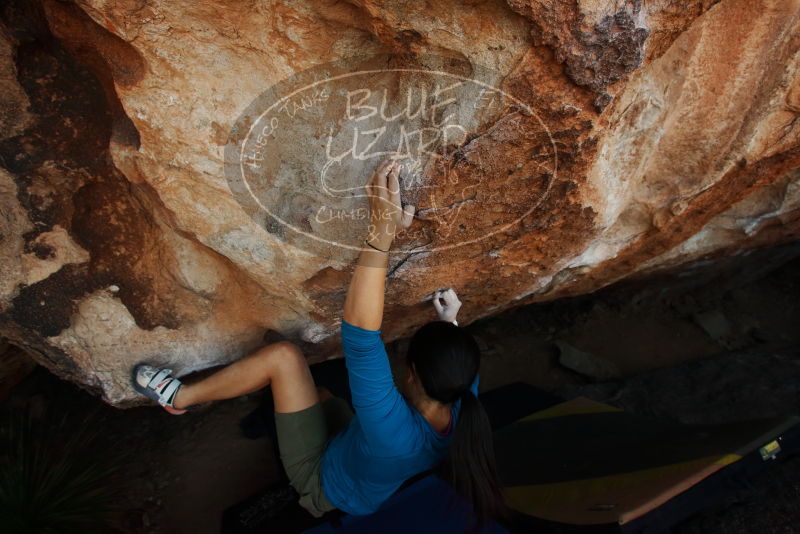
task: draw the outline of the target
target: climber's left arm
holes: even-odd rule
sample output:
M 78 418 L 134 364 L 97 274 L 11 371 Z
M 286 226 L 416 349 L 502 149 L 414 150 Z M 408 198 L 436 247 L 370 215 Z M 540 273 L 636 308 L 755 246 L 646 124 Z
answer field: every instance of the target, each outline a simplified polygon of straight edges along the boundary
M 388 263 L 388 254 L 396 233 L 411 224 L 415 210 L 413 206 L 407 205 L 403 207 L 401 202 L 399 177 L 400 167 L 399 163 L 387 161 L 378 168 L 367 188 L 370 206 L 370 224 L 367 236 L 350 284 L 344 307 L 344 321 L 354 326 L 367 330 L 379 330 L 381 325 L 384 303 L 385 280 Z
M 388 253 L 397 230 L 409 226 L 413 219 L 414 207 L 401 208 L 398 164 L 388 162 L 379 167 L 367 189 L 370 200 L 370 227 L 347 294 L 342 325 L 342 343 L 354 407 L 367 440 L 375 450 L 390 451 L 403 444 L 402 438 L 413 434 L 401 430 L 412 425 L 411 413 L 393 382 L 392 373 L 380 333 L 384 303 L 385 280 L 388 261 Z

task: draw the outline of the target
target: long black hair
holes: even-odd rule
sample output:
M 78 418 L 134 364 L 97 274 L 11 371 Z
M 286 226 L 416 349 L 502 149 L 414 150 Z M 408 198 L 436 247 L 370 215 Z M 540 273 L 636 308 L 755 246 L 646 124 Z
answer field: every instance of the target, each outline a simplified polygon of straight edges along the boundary
M 480 350 L 474 338 L 465 330 L 451 323 L 436 321 L 424 325 L 413 335 L 408 349 L 407 360 L 409 368 L 413 370 L 428 397 L 444 404 L 450 404 L 460 399 L 461 405 L 447 455 L 440 467 L 442 477 L 452 485 L 454 489 L 472 504 L 478 527 L 483 526 L 488 519 L 505 517 L 505 510 L 500 483 L 497 474 L 490 422 L 482 405 L 470 388 L 476 377 L 480 364 Z

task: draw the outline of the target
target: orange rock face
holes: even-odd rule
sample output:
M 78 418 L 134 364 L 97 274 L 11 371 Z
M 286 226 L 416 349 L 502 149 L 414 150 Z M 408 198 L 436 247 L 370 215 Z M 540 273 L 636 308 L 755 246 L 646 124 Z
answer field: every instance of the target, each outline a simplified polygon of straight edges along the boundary
M 507 0 L 439 4 L 420 2 L 153 2 L 81 0 L 75 3 L 10 1 L 3 7 L 0 40 L 0 267 L 0 334 L 61 376 L 82 384 L 117 406 L 136 402 L 127 380 L 130 368 L 140 360 L 168 364 L 182 374 L 232 360 L 278 334 L 302 343 L 312 361 L 336 354 L 338 321 L 352 265 L 368 229 L 363 185 L 378 163 L 389 156 L 404 162 L 404 197 L 419 208 L 414 227 L 399 238 L 391 261 L 384 332 L 387 340 L 403 336 L 433 317 L 428 301 L 433 290 L 452 285 L 463 299 L 462 323 L 522 304 L 590 292 L 623 279 L 800 238 L 800 5 L 796 0 L 572 1 Z

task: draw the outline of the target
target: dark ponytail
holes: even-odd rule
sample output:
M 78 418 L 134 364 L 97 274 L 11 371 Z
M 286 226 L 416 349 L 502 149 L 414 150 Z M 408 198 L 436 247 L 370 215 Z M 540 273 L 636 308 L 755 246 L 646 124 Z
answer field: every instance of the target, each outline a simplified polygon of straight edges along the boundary
M 504 508 L 501 487 L 497 476 L 491 428 L 488 417 L 481 403 L 468 389 L 461 397 L 461 407 L 448 454 L 442 466 L 442 475 L 454 488 L 459 493 L 471 503 L 477 520 L 477 527 L 481 527 L 489 518 L 499 518 L 504 515 Z
M 502 492 L 496 469 L 491 426 L 487 415 L 482 405 L 470 388 L 476 377 L 480 363 L 480 352 L 476 342 L 465 330 L 450 323 L 438 321 L 424 326 L 417 331 L 410 342 L 407 359 L 426 393 L 429 397 L 445 404 L 460 400 L 460 408 L 448 452 L 441 466 L 441 476 L 472 505 L 479 529 L 491 518 L 502 518 L 505 514 Z

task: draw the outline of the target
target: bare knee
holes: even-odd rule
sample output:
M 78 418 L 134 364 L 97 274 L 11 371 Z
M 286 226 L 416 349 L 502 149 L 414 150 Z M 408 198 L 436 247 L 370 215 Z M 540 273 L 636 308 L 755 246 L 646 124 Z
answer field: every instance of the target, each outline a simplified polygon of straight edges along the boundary
M 301 360 L 304 362 L 306 361 L 304 356 L 302 352 L 299 347 L 295 344 L 289 341 L 281 341 L 275 343 L 271 345 L 275 351 L 281 354 L 283 358 L 288 358 Z
M 293 343 L 288 341 L 282 341 L 270 345 L 261 350 L 266 353 L 265 359 L 270 370 L 275 374 L 298 373 L 303 373 L 308 372 L 308 365 L 305 357 L 299 347 Z

